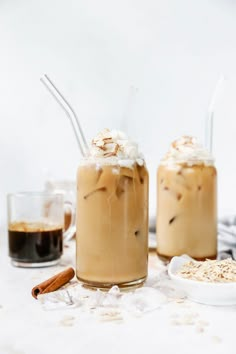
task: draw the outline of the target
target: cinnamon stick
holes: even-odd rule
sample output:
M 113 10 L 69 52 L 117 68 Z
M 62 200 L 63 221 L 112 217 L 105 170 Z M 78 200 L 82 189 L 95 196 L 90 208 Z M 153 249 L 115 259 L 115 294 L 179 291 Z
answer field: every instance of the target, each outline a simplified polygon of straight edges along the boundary
M 75 274 L 74 269 L 70 267 L 70 268 L 67 269 L 59 273 L 54 276 L 35 286 L 32 290 L 32 296 L 36 299 L 39 294 L 43 294 L 55 291 L 68 282 L 73 278 Z

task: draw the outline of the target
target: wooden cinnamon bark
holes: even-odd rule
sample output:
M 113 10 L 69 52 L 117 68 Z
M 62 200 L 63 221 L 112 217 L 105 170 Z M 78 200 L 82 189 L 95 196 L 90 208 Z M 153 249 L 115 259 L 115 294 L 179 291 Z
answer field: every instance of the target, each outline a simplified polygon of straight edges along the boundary
M 54 276 L 35 286 L 32 290 L 32 296 L 36 299 L 39 294 L 43 294 L 55 291 L 68 282 L 73 278 L 75 274 L 74 269 L 70 267 L 70 268 L 67 269 L 59 273 Z

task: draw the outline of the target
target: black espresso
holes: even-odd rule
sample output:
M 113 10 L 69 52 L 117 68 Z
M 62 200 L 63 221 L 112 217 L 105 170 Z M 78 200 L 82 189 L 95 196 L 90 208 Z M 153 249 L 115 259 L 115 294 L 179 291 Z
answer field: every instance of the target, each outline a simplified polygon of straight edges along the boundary
M 9 256 L 16 261 L 24 262 L 29 263 L 34 263 L 47 262 L 59 259 L 62 255 L 63 235 L 63 230 L 59 225 L 58 227 L 44 224 L 30 223 L 20 222 L 9 225 L 8 231 L 9 241 Z

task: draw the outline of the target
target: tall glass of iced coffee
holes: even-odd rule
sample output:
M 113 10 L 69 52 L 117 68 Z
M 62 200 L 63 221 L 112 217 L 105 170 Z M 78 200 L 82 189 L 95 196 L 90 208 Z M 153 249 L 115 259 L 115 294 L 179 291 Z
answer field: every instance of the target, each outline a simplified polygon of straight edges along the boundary
M 214 160 L 210 153 L 193 138 L 188 136 L 184 136 L 172 143 L 169 152 L 162 160 L 158 169 L 157 176 L 157 188 L 158 192 L 157 201 L 157 253 L 165 259 L 169 259 L 174 256 L 186 254 L 198 260 L 215 259 L 217 252 L 217 172 L 214 166 Z
M 147 275 L 148 237 L 148 174 L 143 157 L 139 152 L 136 144 L 130 141 L 123 132 L 105 130 L 93 139 L 88 157 L 82 160 L 78 169 L 77 178 L 77 230 L 76 239 L 77 243 L 76 268 L 77 278 L 86 286 L 93 288 L 109 288 L 115 284 L 123 288 L 141 285 L 144 281 Z

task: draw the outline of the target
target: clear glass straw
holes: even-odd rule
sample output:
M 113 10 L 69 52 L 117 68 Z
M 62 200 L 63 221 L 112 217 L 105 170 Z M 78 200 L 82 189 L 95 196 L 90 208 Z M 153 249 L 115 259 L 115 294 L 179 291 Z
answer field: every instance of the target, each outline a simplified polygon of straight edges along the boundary
M 86 156 L 88 151 L 88 145 L 85 138 L 83 131 L 79 122 L 79 120 L 74 110 L 66 99 L 57 88 L 49 77 L 45 74 L 40 80 L 48 90 L 61 107 L 69 118 L 72 125 L 79 148 L 81 152 L 82 156 Z
M 212 153 L 213 143 L 213 135 L 214 119 L 214 115 L 215 107 L 217 100 L 222 92 L 223 84 L 226 80 L 224 76 L 225 75 L 221 75 L 218 80 L 211 97 L 210 103 L 208 107 L 206 122 L 205 133 L 205 145 L 208 150 Z

